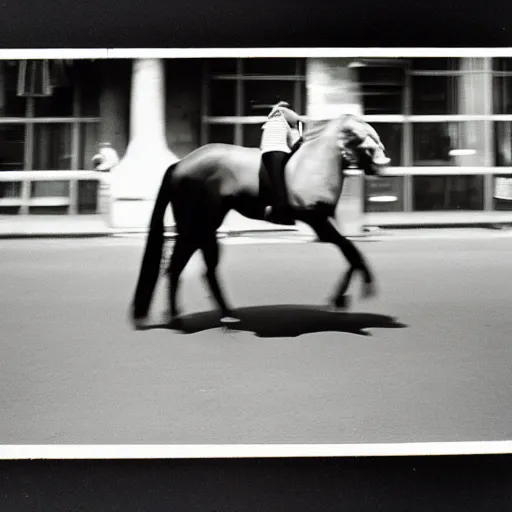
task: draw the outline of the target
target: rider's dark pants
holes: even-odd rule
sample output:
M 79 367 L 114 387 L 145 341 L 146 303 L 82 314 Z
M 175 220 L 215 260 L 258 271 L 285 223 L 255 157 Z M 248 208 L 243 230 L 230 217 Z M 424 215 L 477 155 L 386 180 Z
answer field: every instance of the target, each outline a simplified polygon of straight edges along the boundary
M 272 205 L 277 212 L 285 212 L 288 207 L 288 201 L 285 180 L 284 164 L 289 157 L 288 153 L 280 151 L 272 151 L 270 152 L 263 153 L 262 158 L 270 180 L 271 182 L 271 189 Z

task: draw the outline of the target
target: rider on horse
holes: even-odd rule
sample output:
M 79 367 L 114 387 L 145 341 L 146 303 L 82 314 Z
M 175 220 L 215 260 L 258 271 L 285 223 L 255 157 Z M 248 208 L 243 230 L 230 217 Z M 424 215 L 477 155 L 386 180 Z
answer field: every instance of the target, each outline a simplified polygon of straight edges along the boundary
M 292 110 L 290 104 L 284 101 L 280 101 L 273 107 L 262 128 L 263 133 L 260 146 L 262 154 L 262 159 L 271 182 L 272 194 L 272 205 L 267 206 L 265 210 L 265 220 L 277 224 L 294 225 L 295 221 L 289 211 L 284 171 L 285 165 L 291 153 L 296 150 L 301 143 L 301 124 L 306 119 Z

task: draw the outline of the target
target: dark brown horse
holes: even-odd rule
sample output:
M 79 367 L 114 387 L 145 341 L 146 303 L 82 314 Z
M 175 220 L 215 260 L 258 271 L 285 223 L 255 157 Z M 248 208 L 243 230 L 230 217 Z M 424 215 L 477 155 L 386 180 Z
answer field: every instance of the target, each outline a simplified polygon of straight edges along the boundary
M 177 234 L 168 270 L 169 282 L 170 321 L 179 324 L 180 310 L 177 304 L 177 294 L 180 276 L 192 255 L 198 250 L 202 252 L 206 266 L 205 278 L 222 315 L 222 322 L 237 321 L 216 275 L 220 256 L 217 231 L 226 215 L 232 209 L 249 218 L 262 220 L 270 192 L 268 179 L 261 165 L 260 150 L 224 144 L 208 144 L 194 151 L 170 167 L 164 174 L 153 211 L 143 259 L 132 305 L 131 315 L 135 327 L 141 327 L 148 314 L 160 270 L 164 237 L 164 215 L 168 204 L 172 206 Z M 342 191 L 345 169 L 351 166 L 361 169 L 368 175 L 378 175 L 381 168 L 390 164 L 378 135 L 371 126 L 354 116 L 343 116 L 326 123 L 319 129 L 310 129 L 299 149 L 290 156 L 285 169 L 289 199 L 296 219 L 309 225 L 316 233 L 320 241 L 332 243 L 340 249 L 350 264 L 332 299 L 332 304 L 337 307 L 345 305 L 345 295 L 355 271 L 361 273 L 363 280 L 363 296 L 375 295 L 374 278 L 363 256 L 353 243 L 341 234 L 334 223 L 335 210 Z

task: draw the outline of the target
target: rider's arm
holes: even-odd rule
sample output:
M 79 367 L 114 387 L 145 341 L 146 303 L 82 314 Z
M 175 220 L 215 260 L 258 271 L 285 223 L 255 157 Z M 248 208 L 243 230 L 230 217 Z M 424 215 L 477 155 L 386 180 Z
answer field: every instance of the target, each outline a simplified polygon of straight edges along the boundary
M 299 122 L 306 123 L 309 121 L 307 117 L 302 115 L 297 114 L 297 113 L 290 109 L 284 107 L 280 107 L 279 110 L 284 116 L 287 122 L 291 124 L 296 124 Z

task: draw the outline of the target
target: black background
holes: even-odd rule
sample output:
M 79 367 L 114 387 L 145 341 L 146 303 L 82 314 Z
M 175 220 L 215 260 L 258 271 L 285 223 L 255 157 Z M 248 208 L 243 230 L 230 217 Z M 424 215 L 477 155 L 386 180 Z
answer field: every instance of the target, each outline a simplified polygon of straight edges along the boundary
M 0 461 L 0 511 L 259 511 L 393 511 L 512 510 L 512 455 L 482 455 L 478 456 L 438 456 L 412 457 L 204 460 L 40 460 Z M 364 0 L 312 1 L 292 0 L 247 2 L 240 0 L 135 1 L 119 0 L 0 0 L 0 48 L 121 48 L 305 47 L 512 47 L 512 4 L 509 0 L 476 2 L 462 1 Z
M 457 47 L 495 47 L 512 46 L 512 3 L 508 0 L 488 0 L 472 2 L 465 0 L 168 0 L 0 0 L 0 48 L 91 47 L 99 48 L 114 47 L 182 47 L 186 48 L 217 47 L 316 47 L 323 46 L 346 47 Z

